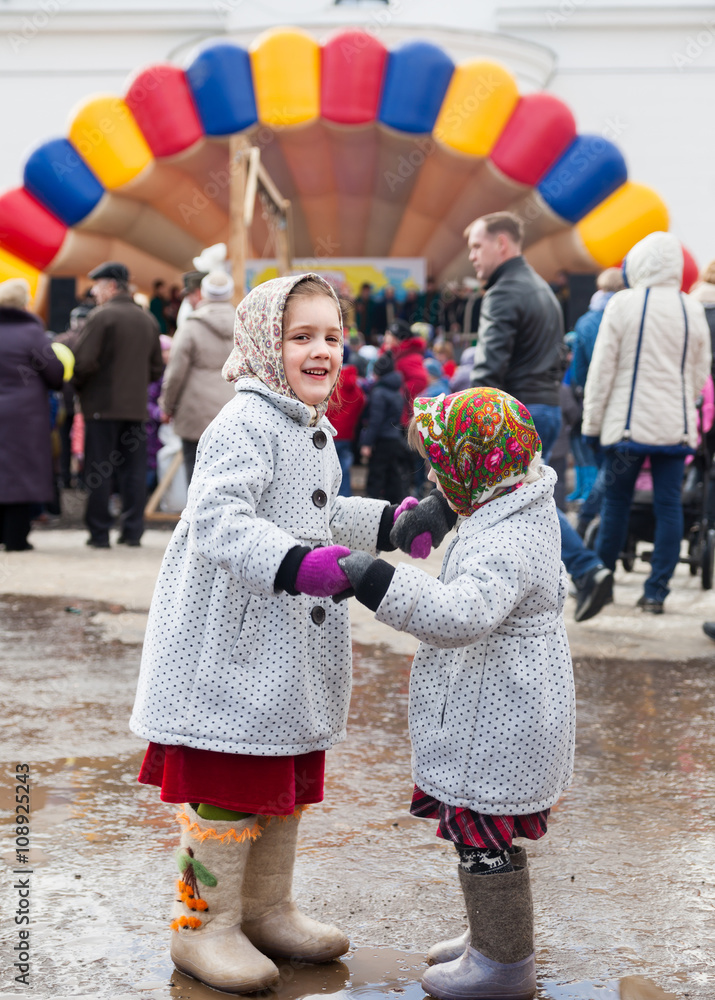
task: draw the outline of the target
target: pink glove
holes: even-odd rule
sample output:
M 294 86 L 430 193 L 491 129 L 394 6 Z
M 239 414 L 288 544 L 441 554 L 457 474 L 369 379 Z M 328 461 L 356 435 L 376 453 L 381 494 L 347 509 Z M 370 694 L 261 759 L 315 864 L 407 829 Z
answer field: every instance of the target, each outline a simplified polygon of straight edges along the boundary
M 419 500 L 413 496 L 407 496 L 397 508 L 393 517 L 393 524 L 395 524 L 402 513 L 419 505 Z
M 351 588 L 349 579 L 338 564 L 338 559 L 350 555 L 350 549 L 343 546 L 334 546 L 315 548 L 303 558 L 296 576 L 296 589 L 305 594 L 316 597 L 326 597 L 334 595 Z
M 430 554 L 432 547 L 432 537 L 430 532 L 426 531 L 416 536 L 411 544 L 409 553 L 412 558 L 421 559 L 426 559 Z
M 414 538 L 411 544 L 409 553 L 412 558 L 426 559 L 430 554 L 432 546 L 432 539 L 429 531 L 425 531 Z M 404 499 L 395 512 L 393 519 L 395 525 L 400 515 L 407 511 L 413 509 L 419 505 L 419 500 L 415 497 L 409 496 Z

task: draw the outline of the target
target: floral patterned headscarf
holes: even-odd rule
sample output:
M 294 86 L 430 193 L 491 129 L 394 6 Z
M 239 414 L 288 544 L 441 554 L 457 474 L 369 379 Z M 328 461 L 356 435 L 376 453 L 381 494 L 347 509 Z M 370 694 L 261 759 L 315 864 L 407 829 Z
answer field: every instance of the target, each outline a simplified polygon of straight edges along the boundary
M 340 316 L 340 304 L 331 286 L 320 276 L 312 272 L 272 279 L 253 288 L 237 307 L 234 328 L 234 347 L 223 368 L 222 374 L 225 381 L 232 382 L 244 377 L 257 378 L 274 392 L 295 399 L 299 399 L 287 382 L 283 364 L 283 316 L 287 299 L 295 285 L 309 276 L 325 287 L 335 301 L 336 307 Z M 323 416 L 328 406 L 329 397 L 316 407 L 318 417 Z
M 448 500 L 459 514 L 467 516 L 496 496 L 511 492 L 520 486 L 535 455 L 541 451 L 541 442 L 528 409 L 516 399 L 505 392 L 493 388 L 479 387 L 446 396 L 442 394 L 431 398 L 417 398 L 414 403 L 415 419 L 431 464 Z

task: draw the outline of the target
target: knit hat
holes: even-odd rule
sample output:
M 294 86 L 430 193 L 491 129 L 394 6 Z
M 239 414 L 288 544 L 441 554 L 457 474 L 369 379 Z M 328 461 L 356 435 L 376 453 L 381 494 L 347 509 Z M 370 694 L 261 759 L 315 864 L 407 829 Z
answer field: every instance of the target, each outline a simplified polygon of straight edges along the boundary
M 232 298 L 234 290 L 234 282 L 231 276 L 224 271 L 214 270 L 207 274 L 201 282 L 201 296 L 204 301 L 228 301 Z
M 425 369 L 429 375 L 435 378 L 440 378 L 443 374 L 443 365 L 435 358 L 425 358 L 424 363 Z
M 400 341 L 407 340 L 413 336 L 410 325 L 405 320 L 395 320 L 389 327 L 389 332 Z
M 373 374 L 377 377 L 381 377 L 391 373 L 395 370 L 394 360 L 392 354 L 388 351 L 379 356 L 376 360 L 373 367 Z
M 496 496 L 511 492 L 520 486 L 535 455 L 541 451 L 541 442 L 528 409 L 508 393 L 492 388 L 480 387 L 453 394 L 427 398 L 417 398 L 414 403 L 415 420 L 430 462 L 449 502 L 460 515 L 467 516 Z
M 283 362 L 283 316 L 287 299 L 295 285 L 304 279 L 310 277 L 323 286 L 334 300 L 339 315 L 341 308 L 332 286 L 316 273 L 307 273 L 282 277 L 266 281 L 250 291 L 237 307 L 234 328 L 234 347 L 223 368 L 222 374 L 226 381 L 233 382 L 245 377 L 258 379 L 272 391 L 293 399 L 299 399 L 286 380 Z M 324 415 L 328 405 L 329 396 L 316 407 L 318 416 Z
M 27 280 L 23 278 L 12 278 L 0 283 L 0 307 L 26 309 L 30 298 L 30 286 Z

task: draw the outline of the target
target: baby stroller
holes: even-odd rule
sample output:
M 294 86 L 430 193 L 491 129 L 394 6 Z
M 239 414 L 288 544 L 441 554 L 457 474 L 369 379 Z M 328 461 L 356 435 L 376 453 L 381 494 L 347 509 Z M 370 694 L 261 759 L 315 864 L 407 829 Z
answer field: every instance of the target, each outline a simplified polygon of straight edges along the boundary
M 711 514 L 713 483 L 712 457 L 708 435 L 703 429 L 703 409 L 701 400 L 698 405 L 700 430 L 698 449 L 685 469 L 682 491 L 682 500 L 684 520 L 684 538 L 688 544 L 687 556 L 681 556 L 679 561 L 689 566 L 691 576 L 696 576 L 700 571 L 702 588 L 707 591 L 713 587 L 715 563 L 715 530 L 711 525 Z M 628 537 L 620 559 L 625 572 L 632 572 L 637 558 L 650 562 L 652 550 L 637 551 L 638 542 L 654 543 L 655 522 L 653 507 L 652 483 L 649 470 L 643 468 L 637 480 L 630 511 Z M 584 544 L 591 549 L 595 547 L 600 518 L 596 518 L 589 526 L 584 537 Z

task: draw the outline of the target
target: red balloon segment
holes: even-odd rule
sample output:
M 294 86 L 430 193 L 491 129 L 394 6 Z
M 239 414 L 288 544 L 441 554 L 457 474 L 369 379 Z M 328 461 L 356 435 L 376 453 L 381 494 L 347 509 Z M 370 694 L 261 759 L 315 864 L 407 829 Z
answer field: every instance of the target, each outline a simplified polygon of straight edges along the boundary
M 0 195 L 0 245 L 11 253 L 41 270 L 45 269 L 56 256 L 66 236 L 67 227 L 35 199 L 23 188 L 15 188 Z
M 535 93 L 520 98 L 514 111 L 491 153 L 492 162 L 510 179 L 529 185 L 536 185 L 576 137 L 576 123 L 570 109 L 558 99 L 546 93 Z
M 203 137 L 204 133 L 184 72 L 180 68 L 166 64 L 158 64 L 143 71 L 133 78 L 125 99 L 155 157 L 167 157 L 182 152 Z
M 697 280 L 699 271 L 697 263 L 692 255 L 685 246 L 682 246 L 683 260 L 684 265 L 683 270 L 683 274 L 681 286 L 681 290 L 687 293 Z
M 362 31 L 353 30 L 340 33 L 329 40 L 321 50 L 322 67 L 321 76 L 321 114 L 324 119 L 341 124 L 360 124 L 372 121 L 376 118 L 381 94 L 384 71 L 388 52 L 379 41 Z

